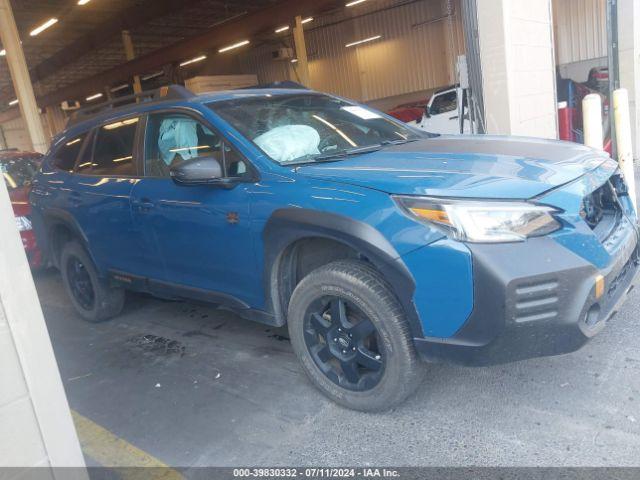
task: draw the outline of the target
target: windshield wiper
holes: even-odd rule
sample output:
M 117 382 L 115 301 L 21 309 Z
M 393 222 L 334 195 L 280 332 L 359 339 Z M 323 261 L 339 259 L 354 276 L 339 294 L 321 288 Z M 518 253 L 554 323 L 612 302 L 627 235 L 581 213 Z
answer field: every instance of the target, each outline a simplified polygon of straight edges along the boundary
M 361 147 L 357 147 L 328 154 L 312 155 L 308 155 L 291 162 L 283 163 L 286 166 L 313 163 L 317 163 L 337 161 L 346 157 L 354 155 L 370 153 L 378 151 L 382 148 L 382 144 L 375 144 Z
M 318 156 L 313 157 L 313 160 L 319 162 L 346 157 L 359 154 L 370 153 L 378 151 L 382 148 L 382 145 L 376 144 L 377 145 L 372 145 L 360 147 L 356 147 L 351 149 L 344 150 L 330 154 L 322 154 Z
M 418 138 L 413 138 L 415 139 L 409 139 L 389 140 L 385 140 L 380 143 L 384 146 L 399 145 L 400 145 L 408 143 L 415 142 L 419 140 Z

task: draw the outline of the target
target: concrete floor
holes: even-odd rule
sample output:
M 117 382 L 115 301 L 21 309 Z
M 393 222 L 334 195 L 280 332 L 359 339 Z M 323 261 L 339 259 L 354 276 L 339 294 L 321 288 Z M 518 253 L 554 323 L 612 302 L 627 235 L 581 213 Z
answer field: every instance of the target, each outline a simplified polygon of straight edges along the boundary
M 37 275 L 36 283 L 71 407 L 118 436 L 171 466 L 298 465 L 491 466 L 640 466 L 640 295 L 637 288 L 610 325 L 581 351 L 560 357 L 539 359 L 489 368 L 472 368 L 426 365 L 428 377 L 415 396 L 395 411 L 380 415 L 357 413 L 332 404 L 314 389 L 301 371 L 284 332 L 246 321 L 226 312 L 190 304 L 166 302 L 142 296 L 130 296 L 125 312 L 117 318 L 99 325 L 85 323 L 72 311 L 56 271 Z M 159 346 L 149 335 L 154 335 L 176 341 Z

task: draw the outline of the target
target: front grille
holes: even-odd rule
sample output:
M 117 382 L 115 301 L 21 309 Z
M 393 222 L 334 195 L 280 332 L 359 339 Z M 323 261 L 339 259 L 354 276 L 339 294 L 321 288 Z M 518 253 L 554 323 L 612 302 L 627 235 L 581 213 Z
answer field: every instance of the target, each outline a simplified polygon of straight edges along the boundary
M 515 289 L 515 302 L 513 310 L 513 321 L 517 323 L 524 323 L 534 321 L 546 320 L 554 318 L 558 315 L 558 304 L 559 298 L 558 294 L 559 284 L 555 279 L 546 279 L 541 281 L 524 283 L 517 285 Z
M 592 193 L 583 199 L 580 215 L 593 231 L 601 242 L 605 241 L 616 229 L 623 215 L 617 192 L 611 179 Z

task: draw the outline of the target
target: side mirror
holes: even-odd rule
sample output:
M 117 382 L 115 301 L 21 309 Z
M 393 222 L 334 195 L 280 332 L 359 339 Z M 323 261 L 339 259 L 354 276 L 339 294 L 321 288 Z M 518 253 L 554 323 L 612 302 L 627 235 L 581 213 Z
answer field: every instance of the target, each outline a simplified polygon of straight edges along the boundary
M 430 118 L 431 116 L 430 110 L 430 106 L 426 106 L 425 108 L 424 115 L 425 118 Z
M 226 178 L 223 178 L 223 169 L 219 160 L 214 157 L 200 157 L 187 160 L 170 169 L 170 174 L 175 183 L 186 186 L 193 185 L 228 185 L 229 183 Z

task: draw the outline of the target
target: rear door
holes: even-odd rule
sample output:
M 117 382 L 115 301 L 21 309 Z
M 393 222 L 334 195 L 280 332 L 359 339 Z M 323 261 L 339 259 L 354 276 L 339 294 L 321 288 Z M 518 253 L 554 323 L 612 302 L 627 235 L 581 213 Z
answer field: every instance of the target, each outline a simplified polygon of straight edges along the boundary
M 70 191 L 68 197 L 68 208 L 87 237 L 91 253 L 99 269 L 104 274 L 109 270 L 130 271 L 135 264 L 140 246 L 131 216 L 130 199 L 131 190 L 139 178 L 137 161 L 138 155 L 136 145 L 140 121 L 139 117 L 135 116 L 103 124 L 94 130 L 92 144 L 85 148 L 78 161 L 70 181 Z
M 251 165 L 216 131 L 200 117 L 180 111 L 149 114 L 147 121 L 145 143 L 145 177 L 133 187 L 132 210 L 135 223 L 142 230 L 146 252 L 159 252 L 158 258 L 150 258 L 147 267 L 149 277 L 171 286 L 189 289 L 198 297 L 207 292 L 225 294 L 251 302 L 250 286 L 256 283 L 254 248 L 250 226 L 249 189 L 255 178 Z M 223 164 L 226 176 L 235 178 L 237 182 L 233 188 L 222 188 L 210 185 L 186 186 L 176 184 L 169 176 L 170 168 L 186 160 L 200 156 L 214 156 Z M 164 273 L 157 275 L 162 265 Z

